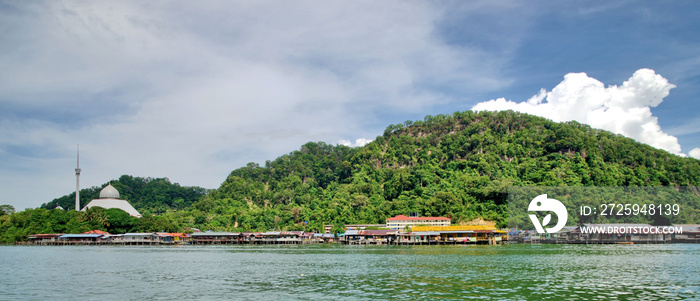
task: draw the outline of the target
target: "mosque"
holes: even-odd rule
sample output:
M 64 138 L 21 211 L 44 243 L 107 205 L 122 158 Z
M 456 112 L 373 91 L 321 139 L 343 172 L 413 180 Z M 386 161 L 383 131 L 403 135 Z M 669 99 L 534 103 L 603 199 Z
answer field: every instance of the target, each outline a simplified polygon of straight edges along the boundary
M 116 188 L 113 187 L 110 183 L 100 191 L 99 198 L 91 200 L 81 211 L 85 211 L 92 207 L 101 207 L 106 209 L 117 208 L 122 210 L 135 217 L 141 218 L 141 215 L 128 201 L 119 199 L 120 195 Z
M 140 218 L 143 216 L 130 204 L 125 200 L 121 200 L 118 190 L 109 183 L 109 184 L 100 191 L 99 198 L 91 200 L 81 211 L 85 211 L 92 207 L 101 207 L 107 209 L 115 208 L 120 209 L 135 217 Z M 78 144 L 77 159 L 77 165 L 75 170 L 76 176 L 75 210 L 78 211 L 80 205 L 79 198 L 80 188 L 79 179 L 81 171 L 79 164 L 79 146 Z

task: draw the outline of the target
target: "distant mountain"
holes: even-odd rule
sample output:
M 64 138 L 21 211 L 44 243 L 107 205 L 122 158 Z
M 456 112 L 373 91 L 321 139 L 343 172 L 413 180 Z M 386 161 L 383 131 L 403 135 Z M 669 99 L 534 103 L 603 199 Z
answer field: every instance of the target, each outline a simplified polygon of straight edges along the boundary
M 208 190 L 200 187 L 193 187 L 181 186 L 177 183 L 172 183 L 166 178 L 149 178 L 135 177 L 128 175 L 123 175 L 119 179 L 109 182 L 120 192 L 120 198 L 128 201 L 133 206 L 143 214 L 149 213 L 156 214 L 163 213 L 169 210 L 179 210 L 188 208 L 195 202 L 208 193 Z M 66 209 L 74 209 L 75 205 L 75 192 L 55 199 L 50 202 L 41 205 L 40 208 L 53 209 L 60 206 Z M 93 199 L 98 198 L 100 190 L 109 183 L 104 183 L 102 186 L 89 188 L 80 190 L 80 204 L 81 208 Z
M 193 205 L 193 211 L 174 218 L 184 222 L 192 220 L 197 227 L 219 229 L 320 229 L 323 224 L 382 223 L 387 217 L 416 211 L 423 216 L 449 216 L 457 223 L 479 218 L 496 221 L 501 226 L 505 226 L 507 215 L 505 190 L 509 186 L 700 186 L 700 160 L 683 158 L 618 135 L 575 122 L 558 123 L 542 118 L 511 111 L 497 112 L 480 112 L 466 111 L 449 115 L 427 116 L 424 120 L 389 126 L 381 137 L 363 147 L 332 146 L 321 142 L 304 144 L 299 150 L 267 162 L 263 166 L 253 163 L 233 171 L 222 185 Z

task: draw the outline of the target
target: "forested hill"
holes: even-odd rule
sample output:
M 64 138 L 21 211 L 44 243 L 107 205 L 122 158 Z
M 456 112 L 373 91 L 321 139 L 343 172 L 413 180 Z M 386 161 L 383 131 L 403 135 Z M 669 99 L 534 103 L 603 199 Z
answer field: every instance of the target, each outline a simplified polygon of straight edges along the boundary
M 541 186 L 633 186 L 700 185 L 700 160 L 683 158 L 621 136 L 574 122 L 556 123 L 543 118 L 515 112 L 479 112 L 465 111 L 449 115 L 427 116 L 424 120 L 389 126 L 383 135 L 361 149 L 328 145 L 324 143 L 306 143 L 301 149 L 260 166 L 254 163 L 233 171 L 220 187 L 194 205 L 194 210 L 200 210 L 208 223 L 200 226 L 218 229 L 319 229 L 323 224 L 382 223 L 387 217 L 416 211 L 425 216 L 449 216 L 457 223 L 479 218 L 494 220 L 504 227 L 506 218 L 505 193 L 508 186 L 536 185 Z
M 447 216 L 460 223 L 479 218 L 496 221 L 499 227 L 507 227 L 506 191 L 509 186 L 700 186 L 700 161 L 670 154 L 624 137 L 574 122 L 557 123 L 541 118 L 510 111 L 495 113 L 466 111 L 448 115 L 428 116 L 424 120 L 389 126 L 384 134 L 364 147 L 354 148 L 309 142 L 298 150 L 261 165 L 252 163 L 233 171 L 219 188 L 210 192 L 202 188 L 181 186 L 164 178 L 158 179 L 123 176 L 111 183 L 144 217 L 137 219 L 118 209 L 92 208 L 86 212 L 51 210 L 59 205 L 67 209 L 74 208 L 74 193 L 56 199 L 37 208 L 15 213 L 0 211 L 0 243 L 11 243 L 24 240 L 32 233 L 79 233 L 96 229 L 115 233 L 164 231 L 177 232 L 186 227 L 220 231 L 285 230 L 323 231 L 323 225 L 333 224 L 336 231 L 341 231 L 343 224 L 358 223 L 382 224 L 388 217 L 417 211 L 423 216 Z M 81 206 L 98 197 L 101 186 L 81 190 Z M 680 216 L 669 222 L 680 223 L 697 222 Z M 695 210 L 683 216 L 697 217 L 699 204 L 692 203 Z
M 172 183 L 166 178 L 151 178 L 135 177 L 128 175 L 123 175 L 117 180 L 109 182 L 113 186 L 119 191 L 121 199 L 127 200 L 133 206 L 143 214 L 153 213 L 154 214 L 164 213 L 168 210 L 177 210 L 189 208 L 193 203 L 197 201 L 209 191 L 200 187 L 191 187 L 181 186 L 177 183 Z M 73 209 L 75 206 L 75 192 L 55 199 L 50 202 L 41 205 L 40 208 L 53 209 L 60 206 L 66 209 Z M 97 199 L 102 188 L 109 184 L 105 182 L 103 185 L 80 190 L 80 208 L 84 207 L 89 202 L 94 199 Z

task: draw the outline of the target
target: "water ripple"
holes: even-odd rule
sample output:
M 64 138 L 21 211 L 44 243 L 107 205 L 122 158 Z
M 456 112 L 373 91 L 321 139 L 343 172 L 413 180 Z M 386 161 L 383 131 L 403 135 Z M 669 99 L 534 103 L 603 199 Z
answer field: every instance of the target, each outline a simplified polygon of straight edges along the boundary
M 267 246 L 93 247 L 89 246 L 47 247 L 0 246 L 1 284 L 0 299 L 17 300 L 95 300 L 160 300 L 183 299 L 201 300 L 222 299 L 247 300 L 385 300 L 481 299 L 516 300 L 676 300 L 700 299 L 700 245 L 517 245 L 495 246 L 418 246 L 414 247 L 317 245 L 313 246 Z

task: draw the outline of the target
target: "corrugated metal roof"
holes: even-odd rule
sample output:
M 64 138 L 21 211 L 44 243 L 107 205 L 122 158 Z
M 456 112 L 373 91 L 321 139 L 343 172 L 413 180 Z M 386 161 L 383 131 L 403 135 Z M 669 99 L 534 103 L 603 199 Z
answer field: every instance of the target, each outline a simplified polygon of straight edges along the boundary
M 31 238 L 32 236 L 36 238 L 52 238 L 59 237 L 66 234 L 61 233 L 59 234 L 50 234 L 52 233 L 45 234 L 41 233 L 43 234 L 39 234 L 29 235 Z
M 674 224 L 673 227 L 680 227 L 684 234 L 685 233 L 693 233 L 700 232 L 700 225 L 696 224 Z
M 486 230 L 490 230 L 494 231 L 496 230 L 495 226 L 485 225 L 456 225 L 454 226 L 420 226 L 412 227 L 412 231 L 433 231 L 444 232 L 463 231 Z
M 343 234 L 346 235 L 354 235 L 373 236 L 381 236 L 394 235 L 398 234 L 398 230 L 345 230 L 347 231 Z
M 157 234 L 153 233 L 126 233 L 122 235 L 125 236 L 153 236 Z
M 422 231 L 418 232 L 415 232 L 403 233 L 400 235 L 406 235 L 423 236 L 439 236 L 440 234 L 440 232 L 428 231 Z
M 188 236 L 184 233 L 156 233 L 157 235 L 162 236 L 167 236 L 180 237 L 184 237 Z
M 190 234 L 191 237 L 208 236 L 236 236 L 240 235 L 240 233 L 224 232 L 196 232 L 198 233 L 194 233 Z
M 302 231 L 283 231 L 278 233 L 280 233 L 280 235 L 293 235 L 300 236 L 304 234 L 304 232 Z
M 362 235 L 372 235 L 379 236 L 394 235 L 398 233 L 398 231 L 396 230 L 361 230 L 360 233 Z
M 60 238 L 98 238 L 104 236 L 101 234 L 66 234 L 59 237 Z

